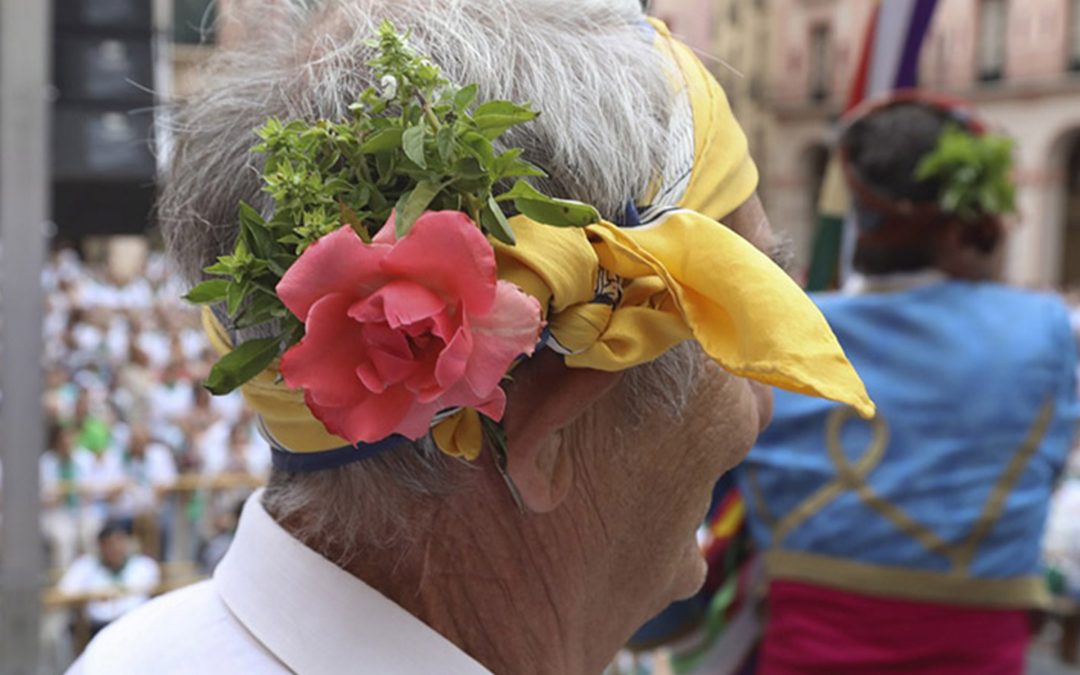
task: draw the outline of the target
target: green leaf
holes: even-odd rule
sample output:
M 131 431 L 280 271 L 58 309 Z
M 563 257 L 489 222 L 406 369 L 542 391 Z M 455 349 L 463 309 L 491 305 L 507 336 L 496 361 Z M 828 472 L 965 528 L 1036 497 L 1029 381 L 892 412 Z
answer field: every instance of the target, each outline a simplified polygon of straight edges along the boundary
M 518 180 L 511 190 L 498 196 L 495 201 L 501 202 L 513 199 L 516 209 L 521 213 L 541 223 L 562 227 L 583 227 L 600 221 L 600 213 L 593 206 L 576 201 L 556 199 L 541 193 L 524 180 Z
M 416 164 L 422 168 L 426 168 L 427 164 L 424 152 L 425 126 L 421 124 L 410 128 L 403 132 L 402 139 L 402 144 L 406 156 Z
M 367 154 L 380 154 L 389 152 L 397 149 L 402 146 L 403 130 L 395 127 L 382 130 L 375 133 L 363 143 L 360 147 L 361 152 Z
M 473 120 L 480 132 L 489 139 L 495 139 L 514 126 L 530 121 L 536 118 L 539 114 L 530 109 L 507 101 L 490 101 L 478 106 L 473 115 Z
M 246 284 L 242 284 L 235 282 L 229 282 L 226 292 L 227 312 L 230 317 L 235 316 L 246 293 Z
M 363 223 L 362 219 L 344 201 L 338 200 L 341 222 L 350 226 L 356 233 L 364 243 L 371 243 L 371 237 Z
M 501 115 L 522 117 L 524 120 L 533 119 L 539 115 L 527 106 L 503 100 L 492 100 L 484 103 L 477 107 L 472 116 L 476 117 L 490 115 Z
M 448 125 L 440 128 L 436 135 L 436 144 L 439 155 L 441 159 L 444 163 L 449 161 L 452 156 L 455 138 L 454 128 Z
M 184 296 L 184 299 L 194 304 L 209 304 L 223 301 L 226 297 L 226 293 L 229 282 L 222 279 L 220 280 L 211 280 L 203 282 L 196 286 Z
M 388 185 L 393 181 L 396 176 L 395 171 L 397 164 L 397 156 L 390 153 L 376 155 L 376 167 L 379 177 L 377 185 L 384 186 Z
M 467 110 L 467 108 L 473 104 L 477 96 L 478 88 L 477 84 L 470 84 L 458 90 L 454 97 L 454 107 L 456 112 L 461 113 Z
M 976 218 L 986 214 L 1001 214 L 1015 211 L 1015 196 L 1012 178 L 1012 141 L 1004 137 L 991 135 L 977 136 L 954 124 L 947 127 L 941 135 L 936 149 L 921 160 L 914 175 L 919 181 L 934 180 L 940 184 L 939 203 L 942 209 L 963 218 Z
M 280 338 L 274 337 L 247 341 L 226 355 L 214 365 L 204 385 L 210 392 L 216 395 L 228 394 L 250 380 L 268 367 L 279 353 Z
M 496 202 L 494 198 L 489 197 L 488 203 L 481 212 L 481 223 L 486 231 L 498 240 L 508 245 L 512 246 L 516 244 L 516 238 L 512 229 L 504 214 L 500 205 Z
M 235 327 L 239 329 L 246 328 L 266 323 L 277 318 L 276 310 L 281 306 L 281 301 L 274 295 L 262 291 L 254 295 L 252 301 L 244 309 L 235 322 Z
M 490 140 L 482 134 L 474 132 L 468 132 L 461 137 L 462 145 L 470 155 L 471 155 L 484 167 L 491 166 L 495 161 L 494 149 Z
M 256 210 L 245 202 L 241 201 L 239 208 L 239 219 L 241 227 L 241 234 L 249 250 L 258 258 L 266 258 L 272 254 L 274 246 L 273 237 L 266 222 Z
M 402 195 L 395 207 L 395 224 L 396 234 L 399 239 L 405 237 L 417 220 L 438 194 L 444 186 L 426 180 L 418 182 L 414 189 Z
M 219 262 L 204 268 L 203 271 L 207 274 L 221 276 L 231 275 L 231 268 L 219 259 Z
M 524 150 L 517 148 L 513 148 L 498 156 L 492 165 L 492 170 L 498 179 L 527 176 L 546 177 L 546 172 L 532 164 L 519 158 Z

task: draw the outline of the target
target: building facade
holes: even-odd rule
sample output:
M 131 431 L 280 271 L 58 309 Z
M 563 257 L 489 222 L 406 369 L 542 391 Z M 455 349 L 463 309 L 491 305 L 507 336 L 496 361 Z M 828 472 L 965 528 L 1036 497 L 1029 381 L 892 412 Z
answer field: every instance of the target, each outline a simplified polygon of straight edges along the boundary
M 1080 0 L 942 0 L 923 51 L 920 74 L 924 86 L 972 99 L 990 121 L 1017 141 L 1020 218 L 1008 251 L 1007 274 L 1010 281 L 1027 285 L 1080 285 Z M 819 192 L 835 127 L 854 75 L 873 4 L 864 0 L 652 0 L 649 12 L 665 21 L 676 35 L 690 45 L 722 83 L 745 130 L 762 173 L 761 192 L 775 226 L 792 238 L 799 269 L 808 267 Z M 196 85 L 190 74 L 207 51 L 196 46 L 177 49 L 176 92 L 181 95 Z M 222 44 L 239 39 L 243 28 L 229 18 L 236 5 L 254 0 L 217 0 L 216 37 Z M 174 0 L 178 5 L 205 6 L 208 0 Z M 199 8 L 179 20 L 191 23 Z
M 1006 275 L 1011 282 L 1033 286 L 1080 285 L 1080 0 L 942 0 L 922 54 L 920 75 L 923 86 L 971 99 L 991 123 L 1017 141 L 1019 222 L 1009 244 Z M 807 265 L 814 224 L 814 208 L 835 118 L 840 114 L 853 77 L 872 6 L 864 0 L 773 0 L 771 15 L 772 49 L 769 70 L 769 96 L 775 123 L 767 150 L 769 208 L 773 222 L 795 240 L 799 264 Z

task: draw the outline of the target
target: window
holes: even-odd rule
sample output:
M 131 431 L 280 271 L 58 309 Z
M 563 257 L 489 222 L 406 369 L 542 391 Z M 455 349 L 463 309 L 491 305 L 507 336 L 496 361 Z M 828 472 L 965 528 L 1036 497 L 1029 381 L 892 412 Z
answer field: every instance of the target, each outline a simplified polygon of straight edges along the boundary
M 216 0 L 174 0 L 173 9 L 173 29 L 175 42 L 185 44 L 191 44 L 214 43 L 215 14 L 214 9 L 216 4 Z
M 981 81 L 993 81 L 1001 79 L 1004 73 L 1006 56 L 1007 7 L 1005 0 L 982 0 L 980 7 L 979 24 L 978 61 L 978 76 Z
M 810 57 L 810 96 L 814 101 L 823 102 L 829 98 L 831 91 L 832 60 L 831 45 L 831 30 L 828 24 L 820 24 L 811 28 Z
M 1069 68 L 1075 71 L 1080 71 L 1080 0 L 1071 0 L 1069 11 Z

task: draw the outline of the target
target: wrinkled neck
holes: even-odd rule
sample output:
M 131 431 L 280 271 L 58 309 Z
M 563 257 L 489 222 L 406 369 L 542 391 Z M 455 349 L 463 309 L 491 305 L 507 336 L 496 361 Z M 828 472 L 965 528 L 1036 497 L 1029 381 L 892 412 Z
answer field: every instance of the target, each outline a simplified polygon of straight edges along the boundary
M 430 517 L 414 519 L 416 540 L 393 550 L 358 551 L 346 558 L 329 555 L 315 542 L 304 542 L 330 559 L 347 559 L 341 566 L 437 631 L 495 674 L 538 674 L 595 675 L 603 670 L 625 636 L 615 633 L 606 641 L 596 619 L 612 611 L 594 596 L 602 584 L 595 569 L 595 557 L 586 555 L 599 537 L 584 531 L 568 512 L 542 515 L 520 513 L 497 475 L 478 477 L 479 486 L 443 499 L 439 507 L 429 511 Z

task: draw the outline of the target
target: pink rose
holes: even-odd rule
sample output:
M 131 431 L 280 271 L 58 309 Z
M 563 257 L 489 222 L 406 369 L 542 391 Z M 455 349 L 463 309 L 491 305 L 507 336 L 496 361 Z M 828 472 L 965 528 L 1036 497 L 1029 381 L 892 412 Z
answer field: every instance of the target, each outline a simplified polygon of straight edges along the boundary
M 281 372 L 287 386 L 303 389 L 307 406 L 329 431 L 352 442 L 376 442 L 396 433 L 414 440 L 428 433 L 433 416 L 446 408 L 471 407 L 498 421 L 505 409 L 505 395 L 499 384 L 515 358 L 532 353 L 543 327 L 539 302 L 512 284 L 497 279 L 494 249 L 465 213 L 445 211 L 424 213 L 406 237 L 397 241 L 392 217 L 370 244 L 365 244 L 348 225 L 313 243 L 288 270 L 275 289 L 285 306 L 306 324 L 306 336 L 282 356 Z

